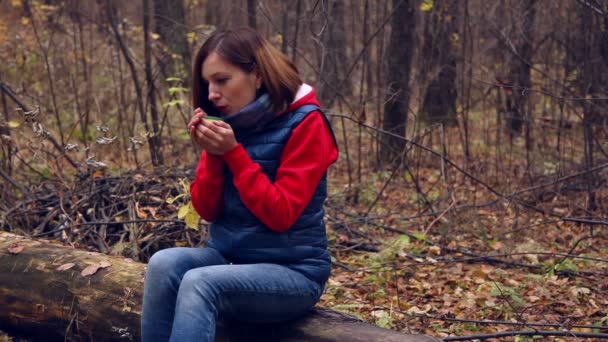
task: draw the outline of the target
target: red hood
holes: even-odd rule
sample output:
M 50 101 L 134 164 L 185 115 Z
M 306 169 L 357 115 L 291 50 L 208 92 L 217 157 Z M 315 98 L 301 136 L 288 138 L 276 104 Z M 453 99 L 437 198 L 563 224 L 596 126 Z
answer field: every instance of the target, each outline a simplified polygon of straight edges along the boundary
M 306 83 L 302 84 L 297 92 L 293 102 L 284 113 L 292 111 L 304 105 L 310 104 L 315 105 L 320 107 L 320 103 L 316 97 L 316 92 L 314 88 Z

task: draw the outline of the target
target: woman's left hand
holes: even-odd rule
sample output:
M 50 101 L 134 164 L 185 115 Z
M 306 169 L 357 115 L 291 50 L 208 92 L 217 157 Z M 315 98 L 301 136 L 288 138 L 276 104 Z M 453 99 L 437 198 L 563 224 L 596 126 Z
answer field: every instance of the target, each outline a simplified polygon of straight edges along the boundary
M 196 134 L 203 136 L 208 143 L 209 147 L 205 149 L 211 154 L 222 155 L 238 145 L 232 129 L 230 125 L 222 121 L 215 121 L 207 120 L 203 117 L 196 127 Z

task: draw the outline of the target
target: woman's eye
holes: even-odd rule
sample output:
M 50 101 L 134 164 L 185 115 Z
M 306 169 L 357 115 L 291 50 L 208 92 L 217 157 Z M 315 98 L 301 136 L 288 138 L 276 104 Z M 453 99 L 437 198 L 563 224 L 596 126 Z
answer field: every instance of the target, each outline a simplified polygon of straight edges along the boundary
M 220 78 L 222 79 L 218 79 L 215 81 L 219 84 L 225 84 L 228 80 L 228 78 Z

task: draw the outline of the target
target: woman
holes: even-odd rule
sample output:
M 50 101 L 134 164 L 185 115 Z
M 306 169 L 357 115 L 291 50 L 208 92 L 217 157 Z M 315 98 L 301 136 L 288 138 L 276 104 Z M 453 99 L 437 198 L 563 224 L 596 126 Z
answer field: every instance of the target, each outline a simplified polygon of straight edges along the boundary
M 266 40 L 250 28 L 215 32 L 201 47 L 196 57 L 193 70 L 193 102 L 195 110 L 188 127 L 192 140 L 203 149 L 190 190 L 193 204 L 202 218 L 210 222 L 210 238 L 206 248 L 172 248 L 159 251 L 150 258 L 146 274 L 142 315 L 142 340 L 147 341 L 214 341 L 217 317 L 258 322 L 275 322 L 291 319 L 303 314 L 318 302 L 330 273 L 330 257 L 327 250 L 323 205 L 326 195 L 326 170 L 338 157 L 337 145 L 329 123 L 321 111 L 313 87 L 302 83 L 296 67 Z M 209 116 L 219 117 L 223 120 L 211 120 Z

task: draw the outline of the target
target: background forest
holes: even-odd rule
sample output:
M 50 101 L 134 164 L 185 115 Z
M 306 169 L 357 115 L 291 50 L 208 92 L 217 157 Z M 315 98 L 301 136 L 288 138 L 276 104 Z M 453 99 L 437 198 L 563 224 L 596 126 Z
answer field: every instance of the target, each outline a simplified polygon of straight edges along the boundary
M 353 314 L 381 327 L 415 333 L 424 333 L 454 341 L 474 336 L 529 340 L 574 340 L 607 338 L 608 329 L 608 0 L 222 0 L 61 1 L 0 0 L 0 224 L 3 230 L 29 236 L 63 241 L 76 247 L 146 261 L 157 250 L 172 246 L 199 246 L 206 240 L 208 224 L 200 220 L 189 203 L 188 185 L 193 176 L 198 154 L 185 129 L 192 112 L 189 89 L 192 55 L 209 34 L 219 28 L 248 25 L 260 31 L 295 62 L 307 83 L 314 85 L 339 140 L 341 157 L 331 170 L 326 215 L 334 271 L 320 305 Z

